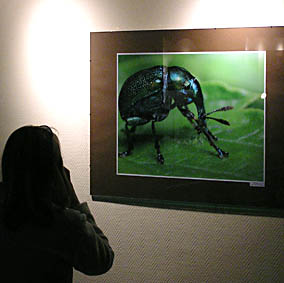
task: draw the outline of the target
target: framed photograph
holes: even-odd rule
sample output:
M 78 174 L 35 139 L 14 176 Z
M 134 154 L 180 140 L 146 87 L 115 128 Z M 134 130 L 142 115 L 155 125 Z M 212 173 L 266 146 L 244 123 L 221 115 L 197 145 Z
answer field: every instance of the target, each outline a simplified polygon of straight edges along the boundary
M 91 33 L 91 194 L 94 200 L 116 202 L 135 205 L 231 213 L 276 216 L 283 216 L 284 199 L 282 165 L 284 137 L 280 134 L 284 123 L 284 116 L 279 108 L 284 99 L 281 94 L 284 89 L 284 83 L 279 78 L 284 75 L 284 55 L 283 28 L 241 28 L 233 29 L 103 32 Z
M 265 131 L 264 125 L 265 117 L 265 51 L 244 51 L 242 52 L 211 52 L 169 53 L 117 54 L 117 97 L 118 101 L 117 118 L 118 123 L 117 132 L 118 151 L 117 158 L 117 174 L 122 175 L 179 178 L 226 181 L 247 182 L 252 185 L 265 186 L 265 155 L 264 151 Z M 180 105 L 186 105 L 197 119 L 198 111 L 204 113 L 214 112 L 205 119 L 207 127 L 218 139 L 214 144 L 225 150 L 229 157 L 221 156 L 210 143 L 205 134 L 195 129 L 197 125 L 194 121 L 190 122 L 175 105 L 181 99 Z M 155 122 L 156 132 L 163 158 L 163 164 L 159 164 L 156 159 L 155 140 L 152 131 L 153 116 L 166 107 L 163 101 L 163 86 L 167 84 L 164 96 L 169 96 L 170 104 L 161 121 Z M 133 140 L 133 150 L 129 156 L 121 158 L 121 152 L 127 150 L 128 144 L 125 124 L 136 125 L 135 133 L 129 133 L 128 140 Z M 195 80 L 198 81 L 200 90 L 194 99 Z M 165 65 L 168 69 L 168 78 L 166 83 L 162 71 Z M 156 106 L 153 100 L 160 96 Z M 189 96 L 189 101 L 182 98 Z M 149 112 L 152 116 L 146 119 Z M 204 103 L 197 103 L 202 99 Z M 181 84 L 175 84 L 175 80 Z

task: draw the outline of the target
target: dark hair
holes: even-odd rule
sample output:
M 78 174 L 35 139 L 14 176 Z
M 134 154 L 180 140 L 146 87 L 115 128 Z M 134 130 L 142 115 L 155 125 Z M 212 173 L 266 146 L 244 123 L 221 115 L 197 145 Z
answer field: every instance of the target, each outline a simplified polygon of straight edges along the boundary
M 2 161 L 2 172 L 4 191 L 4 222 L 7 227 L 13 229 L 30 220 L 39 224 L 46 224 L 51 222 L 53 218 L 53 205 L 54 203 L 61 207 L 67 206 L 68 200 L 68 196 L 64 190 L 60 191 L 60 185 L 58 186 L 59 173 L 63 168 L 63 164 L 59 142 L 57 137 L 48 126 L 24 126 L 13 132 L 8 139 L 3 152 Z

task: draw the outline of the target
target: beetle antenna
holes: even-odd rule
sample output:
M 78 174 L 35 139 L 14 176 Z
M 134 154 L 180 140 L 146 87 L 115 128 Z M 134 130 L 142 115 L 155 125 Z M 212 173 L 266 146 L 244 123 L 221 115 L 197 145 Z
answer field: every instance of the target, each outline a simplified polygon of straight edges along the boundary
M 222 111 L 226 111 L 234 109 L 233 108 L 233 106 L 227 106 L 220 108 L 213 111 L 205 114 L 205 118 L 206 117 L 216 112 Z
M 230 126 L 230 124 L 227 120 L 216 118 L 210 117 L 206 117 L 206 119 L 211 119 L 223 124 L 226 125 Z

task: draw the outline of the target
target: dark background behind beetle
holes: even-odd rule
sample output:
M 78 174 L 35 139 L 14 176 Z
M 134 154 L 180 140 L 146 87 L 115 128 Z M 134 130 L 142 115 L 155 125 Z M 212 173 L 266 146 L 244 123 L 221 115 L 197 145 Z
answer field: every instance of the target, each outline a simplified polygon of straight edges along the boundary
M 284 52 L 277 50 L 273 39 L 284 37 L 284 28 L 275 28 L 254 28 L 203 30 L 150 31 L 132 32 L 104 32 L 91 34 L 91 193 L 95 199 L 108 201 L 129 202 L 139 204 L 214 211 L 234 212 L 248 214 L 283 215 L 283 210 L 279 211 L 268 210 L 264 208 L 283 208 L 283 162 L 284 152 L 282 146 L 284 144 L 283 129 L 284 118 L 281 107 L 284 101 L 283 91 L 284 87 L 284 69 L 283 64 Z M 170 52 L 193 51 L 212 51 L 259 50 L 260 46 L 267 51 L 267 96 L 266 143 L 266 188 L 250 188 L 247 184 L 154 178 L 120 176 L 116 175 L 116 82 L 116 54 L 130 52 Z

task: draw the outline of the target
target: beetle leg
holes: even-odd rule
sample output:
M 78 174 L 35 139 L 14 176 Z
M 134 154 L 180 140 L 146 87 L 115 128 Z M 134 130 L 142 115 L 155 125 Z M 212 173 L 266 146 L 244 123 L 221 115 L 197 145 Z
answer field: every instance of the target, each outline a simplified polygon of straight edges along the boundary
M 207 128 L 203 128 L 202 132 L 204 133 L 208 140 L 211 146 L 214 147 L 218 154 L 218 156 L 221 160 L 224 157 L 228 157 L 229 155 L 229 153 L 227 152 L 225 152 L 221 149 L 214 143 L 213 138 L 214 137 L 210 131 Z
M 160 147 L 159 140 L 156 134 L 155 125 L 155 121 L 152 121 L 152 131 L 155 141 L 155 148 L 157 152 L 157 161 L 161 164 L 165 163 L 164 162 L 164 158 L 160 151 Z
M 133 141 L 131 134 L 132 133 L 134 133 L 136 129 L 136 126 L 132 126 L 130 130 L 129 131 L 128 124 L 127 122 L 125 125 L 125 129 L 127 140 L 128 147 L 127 151 L 126 151 L 119 153 L 119 157 L 125 157 L 131 154 L 131 152 L 134 148 Z
M 193 113 L 189 110 L 187 106 L 178 106 L 179 111 L 181 112 L 183 116 L 187 118 L 187 119 L 194 127 L 197 131 L 199 135 L 201 132 L 201 131 L 200 127 L 198 123 L 198 120 L 195 118 L 194 113 Z
M 210 136 L 216 141 L 219 139 L 214 135 L 212 133 L 209 129 L 207 129 Z
M 198 131 L 199 135 L 201 132 L 204 133 L 210 144 L 217 152 L 218 153 L 218 157 L 221 159 L 224 157 L 228 157 L 229 153 L 225 152 L 217 146 L 214 142 L 214 140 L 216 141 L 217 139 L 209 130 L 204 123 L 204 121 L 203 119 L 201 123 L 199 119 L 195 118 L 194 114 L 189 110 L 187 106 L 182 106 L 184 107 L 178 107 L 178 108 L 183 115 L 184 116 L 196 127 L 194 128 Z
M 205 128 L 210 137 L 215 141 L 216 141 L 219 139 L 214 135 L 212 133 L 207 127 L 205 123 L 205 119 L 201 119 L 201 125 L 199 127 L 199 129 L 204 128 Z M 197 120 L 197 124 L 198 122 L 200 125 L 200 120 Z M 202 132 L 202 130 L 199 131 Z

